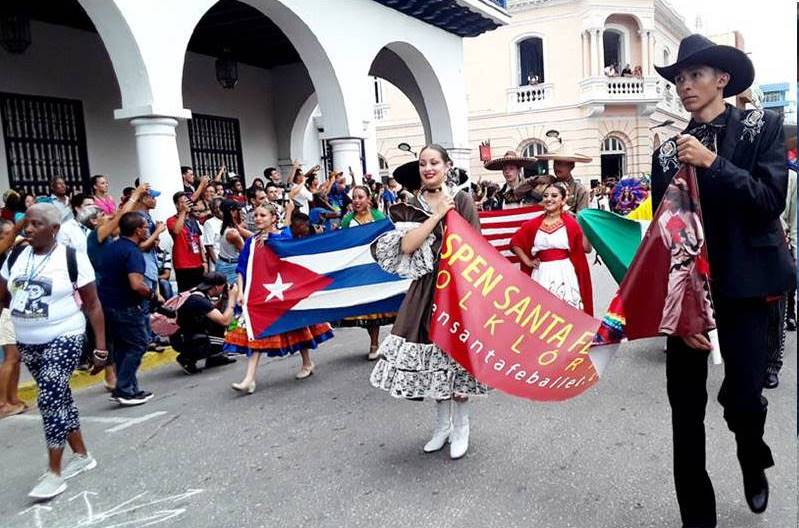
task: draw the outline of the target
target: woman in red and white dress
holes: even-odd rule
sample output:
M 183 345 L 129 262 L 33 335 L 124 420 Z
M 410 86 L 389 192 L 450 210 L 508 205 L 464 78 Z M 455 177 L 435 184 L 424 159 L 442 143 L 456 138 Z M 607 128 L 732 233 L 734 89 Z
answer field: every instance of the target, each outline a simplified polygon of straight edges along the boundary
M 511 239 L 511 250 L 520 258 L 522 271 L 530 275 L 533 279 L 559 298 L 571 305 L 593 316 L 593 305 L 591 279 L 586 253 L 591 251 L 591 245 L 585 237 L 577 221 L 570 213 L 564 212 L 564 207 L 566 203 L 567 191 L 563 185 L 555 183 L 545 187 L 542 203 L 545 213 L 523 224 Z

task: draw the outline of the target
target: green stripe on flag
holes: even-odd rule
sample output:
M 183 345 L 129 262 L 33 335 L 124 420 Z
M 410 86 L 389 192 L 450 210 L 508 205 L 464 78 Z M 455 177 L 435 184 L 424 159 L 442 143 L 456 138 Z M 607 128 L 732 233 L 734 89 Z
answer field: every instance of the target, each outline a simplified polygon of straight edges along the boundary
M 593 209 L 584 209 L 578 213 L 578 221 L 587 237 L 603 261 L 608 267 L 611 274 L 617 283 L 621 283 L 631 263 L 650 222 L 645 222 L 629 219 L 608 211 Z

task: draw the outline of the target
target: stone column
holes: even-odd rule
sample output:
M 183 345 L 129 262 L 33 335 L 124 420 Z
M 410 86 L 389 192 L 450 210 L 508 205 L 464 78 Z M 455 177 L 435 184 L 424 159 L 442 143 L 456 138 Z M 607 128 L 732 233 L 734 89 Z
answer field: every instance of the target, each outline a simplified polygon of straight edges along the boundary
M 585 31 L 581 31 L 581 45 L 582 67 L 582 79 L 587 78 L 590 74 L 590 47 L 587 48 L 588 41 L 587 36 Z
M 158 191 L 162 194 L 157 200 L 157 204 L 154 214 L 156 220 L 165 220 L 176 213 L 172 199 L 173 194 L 183 189 L 180 171 L 180 163 L 176 139 L 176 127 L 178 122 L 175 118 L 159 117 L 138 117 L 131 120 L 131 124 L 134 128 L 135 140 L 139 169 L 139 178 L 141 183 L 150 183 L 153 189 Z
M 589 36 L 589 68 L 590 76 L 597 76 L 597 54 L 596 31 L 593 29 L 588 30 Z
M 642 76 L 647 77 L 649 74 L 649 35 L 648 31 L 642 30 L 639 32 L 641 45 L 640 44 L 641 51 L 640 60 L 640 64 L 642 72 Z
M 356 185 L 362 183 L 363 171 L 361 158 L 362 154 L 361 149 L 361 138 L 335 138 L 327 140 L 331 146 L 334 170 L 342 172 L 349 177 L 349 170 L 352 169 Z

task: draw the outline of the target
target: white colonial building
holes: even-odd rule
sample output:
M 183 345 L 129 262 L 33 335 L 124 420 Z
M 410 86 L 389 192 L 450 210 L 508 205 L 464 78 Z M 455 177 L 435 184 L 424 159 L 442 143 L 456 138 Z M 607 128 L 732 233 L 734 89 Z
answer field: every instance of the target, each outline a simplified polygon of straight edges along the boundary
M 507 7 L 512 16 L 511 24 L 464 41 L 465 80 L 468 99 L 473 178 L 502 178 L 499 174 L 485 171 L 477 154 L 479 143 L 489 140 L 493 156 L 498 156 L 511 149 L 534 155 L 544 151 L 555 132 L 572 147 L 593 157 L 592 164 L 578 164 L 574 174 L 587 184 L 591 180 L 649 173 L 652 148 L 686 126 L 688 118 L 672 86 L 657 76 L 653 66 L 674 62 L 680 40 L 690 33 L 685 20 L 664 0 L 508 0 Z M 407 141 L 414 151 L 429 138 L 421 133 L 415 113 L 419 105 L 408 101 L 393 87 L 379 80 L 377 107 L 382 118 L 377 125 L 378 148 L 385 166 L 392 168 L 409 156 L 396 146 Z M 604 69 L 613 64 L 621 72 L 627 64 L 633 70 L 640 68 L 640 76 L 607 76 Z
M 190 165 L 200 174 L 212 174 L 222 162 L 230 171 L 251 180 L 269 166 L 289 167 L 292 159 L 361 174 L 378 170 L 373 130 L 375 115 L 372 77 L 380 77 L 405 91 L 421 119 L 420 134 L 451 149 L 459 165 L 468 165 L 470 157 L 468 117 L 463 60 L 464 37 L 473 37 L 509 23 L 503 0 L 61 0 L 3 0 L 0 6 L 0 190 L 12 187 L 43 194 L 51 177 L 61 174 L 74 189 L 86 188 L 91 174 L 108 175 L 115 196 L 138 176 L 165 194 L 157 211 L 160 217 L 173 213 L 170 195 L 181 188 L 179 166 Z

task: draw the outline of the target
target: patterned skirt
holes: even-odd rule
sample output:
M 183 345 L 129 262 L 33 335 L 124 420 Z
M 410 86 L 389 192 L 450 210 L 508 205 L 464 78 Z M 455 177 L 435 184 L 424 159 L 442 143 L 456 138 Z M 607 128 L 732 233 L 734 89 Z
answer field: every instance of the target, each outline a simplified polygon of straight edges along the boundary
M 474 396 L 487 394 L 490 388 L 477 380 L 435 344 L 413 343 L 391 333 L 380 345 L 379 351 L 383 357 L 376 365 L 371 374 L 370 381 L 374 387 L 387 391 L 392 396 L 397 398 L 416 399 L 428 397 L 440 400 L 450 399 L 454 396 Z
M 273 336 L 257 339 L 249 339 L 244 325 L 239 325 L 227 332 L 225 336 L 225 343 L 223 347 L 223 352 L 233 354 L 244 354 L 249 356 L 256 352 L 272 357 L 284 357 L 298 352 L 304 349 L 316 349 L 318 345 L 334 337 L 333 329 L 329 323 L 320 323 Z

